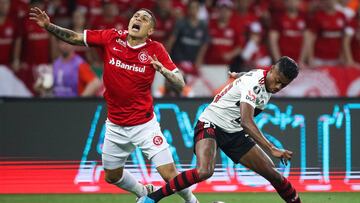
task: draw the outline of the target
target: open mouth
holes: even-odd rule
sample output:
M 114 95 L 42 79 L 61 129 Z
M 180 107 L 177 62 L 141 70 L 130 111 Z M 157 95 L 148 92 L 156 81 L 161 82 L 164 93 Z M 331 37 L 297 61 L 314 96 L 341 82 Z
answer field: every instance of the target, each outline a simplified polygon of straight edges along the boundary
M 136 32 L 140 31 L 140 25 L 136 24 L 133 24 L 132 28 L 131 29 Z

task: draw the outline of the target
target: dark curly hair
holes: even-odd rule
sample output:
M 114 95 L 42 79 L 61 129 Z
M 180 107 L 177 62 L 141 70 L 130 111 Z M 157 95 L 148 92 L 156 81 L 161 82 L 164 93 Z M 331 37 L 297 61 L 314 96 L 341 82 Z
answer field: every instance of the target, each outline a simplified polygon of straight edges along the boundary
M 283 56 L 274 64 L 277 65 L 278 65 L 279 71 L 283 73 L 285 77 L 286 77 L 291 80 L 292 80 L 298 76 L 299 71 L 299 67 L 297 63 L 294 60 L 287 56 Z

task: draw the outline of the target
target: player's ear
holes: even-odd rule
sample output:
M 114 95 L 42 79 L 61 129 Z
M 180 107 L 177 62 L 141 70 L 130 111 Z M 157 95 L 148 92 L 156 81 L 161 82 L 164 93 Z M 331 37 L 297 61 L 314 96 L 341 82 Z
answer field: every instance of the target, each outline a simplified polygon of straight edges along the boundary
M 152 35 L 154 32 L 154 28 L 150 28 L 148 31 L 148 36 Z

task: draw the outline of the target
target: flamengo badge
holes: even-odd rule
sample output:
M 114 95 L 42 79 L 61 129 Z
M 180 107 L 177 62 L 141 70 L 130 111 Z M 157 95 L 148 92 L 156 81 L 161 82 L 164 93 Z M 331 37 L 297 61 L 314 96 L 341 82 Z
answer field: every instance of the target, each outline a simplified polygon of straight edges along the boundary
M 162 137 L 157 135 L 158 136 L 154 136 L 153 139 L 153 143 L 158 146 L 162 144 L 163 142 L 163 138 Z
M 138 55 L 138 59 L 143 63 L 147 62 L 149 60 L 148 53 L 145 51 L 141 51 Z

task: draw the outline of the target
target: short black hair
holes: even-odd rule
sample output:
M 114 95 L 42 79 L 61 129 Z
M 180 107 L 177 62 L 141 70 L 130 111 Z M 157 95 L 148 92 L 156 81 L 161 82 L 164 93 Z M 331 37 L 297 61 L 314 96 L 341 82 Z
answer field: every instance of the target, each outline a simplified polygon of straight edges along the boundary
M 157 27 L 156 26 L 156 18 L 153 12 L 150 10 L 146 8 L 141 8 L 137 11 L 144 11 L 150 14 L 152 23 L 153 24 L 153 28 Z
M 286 77 L 291 80 L 292 80 L 298 76 L 299 71 L 299 67 L 297 63 L 294 60 L 287 56 L 283 56 L 274 64 L 277 65 L 278 65 L 279 71 L 283 73 L 285 77 Z

